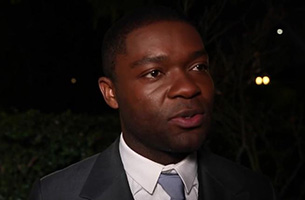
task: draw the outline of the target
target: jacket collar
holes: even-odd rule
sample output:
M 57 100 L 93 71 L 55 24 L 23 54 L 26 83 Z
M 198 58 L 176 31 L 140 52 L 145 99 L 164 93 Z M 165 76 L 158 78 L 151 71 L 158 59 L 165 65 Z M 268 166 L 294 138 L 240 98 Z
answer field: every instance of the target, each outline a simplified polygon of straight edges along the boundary
M 98 156 L 94 165 L 86 181 L 80 194 L 80 197 L 87 199 L 94 200 L 108 199 L 117 200 L 121 200 L 123 195 L 125 200 L 132 200 L 133 198 L 131 193 L 129 187 L 126 175 L 120 158 L 118 145 L 120 144 L 118 138 L 112 145 Z
M 91 200 L 100 200 L 104 199 L 121 200 L 121 199 L 128 200 L 133 200 L 133 199 L 123 165 L 119 153 L 119 140 L 117 139 L 112 145 L 98 156 L 95 163 L 92 168 L 80 194 L 80 197 Z M 198 151 L 198 179 L 200 184 L 199 187 L 199 200 L 203 199 L 206 200 L 249 200 L 249 193 L 241 191 L 242 185 L 234 180 L 230 174 L 230 169 L 223 169 L 223 160 L 217 159 L 217 156 L 205 150 Z
M 230 165 L 225 165 L 225 162 L 229 162 L 222 158 L 218 158 L 218 156 L 211 153 L 206 150 L 202 150 L 198 152 L 198 169 L 199 191 L 199 200 L 203 199 L 206 200 L 220 200 L 218 199 L 227 200 L 249 200 L 249 193 L 242 190 L 243 186 L 242 184 L 238 182 L 234 179 L 234 175 L 230 174 L 235 171 L 227 167 Z

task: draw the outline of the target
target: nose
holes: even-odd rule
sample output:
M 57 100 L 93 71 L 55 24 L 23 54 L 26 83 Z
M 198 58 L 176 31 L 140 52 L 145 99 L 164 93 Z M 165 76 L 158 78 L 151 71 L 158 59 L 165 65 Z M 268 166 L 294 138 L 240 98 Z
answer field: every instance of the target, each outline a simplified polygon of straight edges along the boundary
M 178 97 L 188 99 L 192 98 L 200 94 L 201 92 L 200 87 L 196 84 L 196 80 L 188 75 L 188 74 L 181 72 L 172 75 L 176 77 L 174 77 L 171 79 L 170 84 L 170 90 L 169 88 L 168 94 L 169 98 L 176 98 Z

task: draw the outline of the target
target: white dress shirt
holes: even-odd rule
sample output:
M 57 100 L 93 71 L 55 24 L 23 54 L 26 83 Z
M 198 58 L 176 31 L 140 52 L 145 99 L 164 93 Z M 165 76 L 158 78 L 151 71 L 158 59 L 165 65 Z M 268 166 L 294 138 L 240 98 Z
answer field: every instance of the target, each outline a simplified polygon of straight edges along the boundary
M 183 160 L 178 163 L 174 164 L 167 165 L 163 165 L 150 160 L 140 155 L 131 149 L 125 142 L 121 133 L 120 140 L 119 150 L 123 165 L 126 172 L 130 188 L 133 196 L 135 200 L 170 200 L 170 196 L 166 193 L 160 184 L 158 184 L 158 179 L 161 173 L 162 172 L 171 173 L 175 173 L 179 175 L 184 185 L 184 189 L 186 200 L 198 200 L 198 189 L 197 166 L 196 155 L 195 153 L 190 155 Z

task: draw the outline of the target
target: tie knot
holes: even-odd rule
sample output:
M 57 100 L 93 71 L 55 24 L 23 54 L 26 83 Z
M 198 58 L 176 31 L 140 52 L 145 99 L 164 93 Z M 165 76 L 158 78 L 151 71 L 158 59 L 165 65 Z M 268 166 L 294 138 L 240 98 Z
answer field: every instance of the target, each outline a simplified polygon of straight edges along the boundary
M 158 182 L 166 192 L 171 198 L 171 200 L 183 200 L 185 199 L 184 194 L 184 186 L 182 181 L 178 174 L 165 174 L 161 173 Z

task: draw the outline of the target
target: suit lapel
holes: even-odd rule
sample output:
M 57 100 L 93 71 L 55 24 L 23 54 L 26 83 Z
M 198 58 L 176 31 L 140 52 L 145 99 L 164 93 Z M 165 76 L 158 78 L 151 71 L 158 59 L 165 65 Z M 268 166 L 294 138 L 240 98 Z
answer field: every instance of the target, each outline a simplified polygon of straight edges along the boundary
M 199 191 L 199 200 L 248 200 L 249 196 L 248 192 L 241 192 L 239 184 L 233 185 L 234 181 L 232 181 L 232 184 L 227 184 L 229 178 L 234 179 L 234 177 L 230 177 L 230 174 L 226 174 L 226 176 L 217 172 L 222 170 L 223 165 L 214 160 L 212 154 L 204 150 L 199 152 L 198 153 L 198 169 Z
M 117 139 L 112 145 L 98 156 L 96 161 L 86 181 L 80 194 L 80 196 L 86 199 L 95 200 L 109 199 L 116 200 L 132 200 L 133 198 L 129 186 L 125 172 L 123 167 L 119 153 L 119 140 Z

